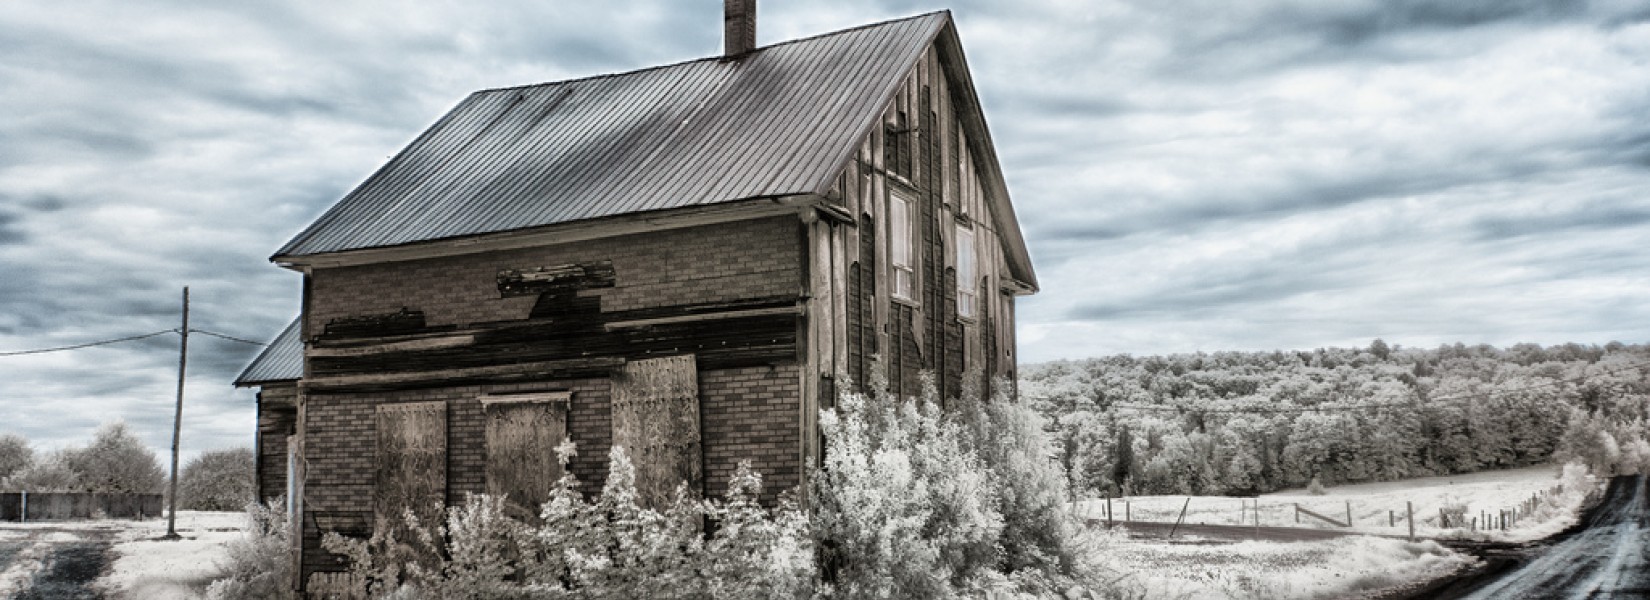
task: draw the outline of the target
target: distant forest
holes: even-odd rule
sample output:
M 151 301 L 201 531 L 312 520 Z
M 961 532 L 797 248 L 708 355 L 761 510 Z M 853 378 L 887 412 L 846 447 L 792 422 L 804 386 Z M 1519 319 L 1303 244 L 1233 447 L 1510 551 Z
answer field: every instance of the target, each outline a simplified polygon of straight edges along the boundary
M 1650 346 L 1611 343 L 1604 346 L 1519 344 L 1506 349 L 1458 344 L 1429 349 L 1393 347 L 1378 339 L 1365 348 L 1328 348 L 1309 351 L 1223 352 L 1140 357 L 1124 355 L 1023 366 L 1020 393 L 1047 418 L 1075 493 L 1091 496 L 1165 494 L 1243 495 L 1307 485 L 1315 479 L 1325 485 L 1460 473 L 1561 461 L 1582 462 L 1602 474 L 1650 471 L 1650 443 L 1645 442 L 1650 403 Z

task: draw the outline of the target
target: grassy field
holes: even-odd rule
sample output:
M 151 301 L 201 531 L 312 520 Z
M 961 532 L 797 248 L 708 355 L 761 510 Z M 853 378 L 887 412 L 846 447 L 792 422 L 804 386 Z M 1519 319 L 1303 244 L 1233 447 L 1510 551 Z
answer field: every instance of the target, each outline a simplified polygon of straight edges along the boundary
M 1418 538 L 1466 538 L 1518 541 L 1546 537 L 1574 523 L 1587 490 L 1570 490 L 1508 531 L 1476 532 L 1437 527 L 1439 506 L 1467 505 L 1469 515 L 1512 506 L 1559 483 L 1557 466 L 1520 469 L 1329 488 L 1324 495 L 1309 494 L 1304 490 L 1288 490 L 1259 497 L 1259 518 L 1262 526 L 1318 528 L 1368 534 L 1321 541 L 1281 542 L 1200 539 L 1182 534 L 1173 540 L 1131 537 L 1125 526 L 1108 533 L 1102 560 L 1125 578 L 1119 583 L 1143 598 L 1237 599 L 1380 598 L 1471 565 L 1476 561 L 1427 539 L 1411 542 L 1393 537 L 1408 534 L 1404 521 L 1389 526 L 1387 510 L 1402 515 L 1406 502 L 1414 503 Z M 1156 496 L 1112 500 L 1113 517 L 1121 521 L 1126 505 L 1133 520 L 1172 522 L 1187 505 L 1186 523 L 1217 525 L 1252 525 L 1257 516 L 1255 498 L 1196 497 Z M 1305 517 L 1296 525 L 1294 504 L 1343 520 L 1351 502 L 1354 527 L 1346 529 Z M 1076 509 L 1092 518 L 1102 518 L 1104 501 L 1081 502 Z M 1598 484 L 1590 479 L 1578 487 L 1589 488 Z
M 1350 504 L 1353 531 L 1381 535 L 1407 535 L 1406 503 L 1413 503 L 1417 536 L 1429 538 L 1471 538 L 1504 541 L 1522 541 L 1546 537 L 1574 523 L 1576 511 L 1572 505 L 1534 514 L 1506 530 L 1482 531 L 1439 526 L 1439 509 L 1448 506 L 1466 506 L 1468 518 L 1484 513 L 1493 516 L 1503 509 L 1512 508 L 1534 496 L 1541 497 L 1559 483 L 1559 466 L 1544 466 L 1398 481 L 1330 487 L 1320 496 L 1299 489 L 1267 494 L 1257 498 L 1192 496 L 1185 519 L 1187 523 L 1219 525 L 1254 525 L 1257 518 L 1262 526 L 1304 527 L 1340 530 L 1344 529 L 1304 515 L 1296 522 L 1295 505 L 1344 521 Z M 1112 517 L 1121 522 L 1126 514 L 1135 521 L 1174 522 L 1188 499 L 1184 496 L 1139 496 L 1112 500 Z M 1105 501 L 1099 499 L 1080 503 L 1079 510 L 1092 518 L 1103 518 Z M 1579 505 L 1580 493 L 1566 499 Z

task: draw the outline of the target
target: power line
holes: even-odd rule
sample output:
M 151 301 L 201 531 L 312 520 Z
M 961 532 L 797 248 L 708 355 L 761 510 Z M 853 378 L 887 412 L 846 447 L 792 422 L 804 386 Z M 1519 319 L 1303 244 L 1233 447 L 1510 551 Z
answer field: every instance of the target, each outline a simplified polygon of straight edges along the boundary
M 1147 412 L 1163 412 L 1213 414 L 1269 414 L 1315 412 L 1337 412 L 1414 406 L 1416 401 L 1404 401 L 1341 406 L 1265 407 L 1239 408 L 1198 408 L 1162 405 L 1147 405 L 1127 403 L 1115 403 L 1108 405 L 1107 409 L 1137 410 Z M 1427 402 L 1434 403 L 1479 398 L 1485 399 L 1566 384 L 1583 382 L 1590 378 L 1648 367 L 1650 363 L 1635 363 L 1593 374 L 1567 379 L 1554 380 L 1543 383 L 1506 390 L 1427 398 Z M 1047 397 L 1035 397 L 1040 400 L 1051 400 Z
M 258 346 L 267 346 L 270 344 L 263 342 L 259 342 L 201 329 L 196 328 L 192 328 L 188 330 L 192 333 L 197 333 L 232 341 Z
M 168 333 L 177 333 L 178 329 L 169 329 L 150 333 L 120 338 L 104 340 L 67 346 L 4 352 L 0 352 L 1 357 L 38 354 L 72 350 L 138 340 L 149 338 Z
M 97 341 L 66 346 L 13 351 L 0 352 L 0 357 L 5 357 L 49 353 L 87 348 L 139 340 L 170 333 L 178 333 L 179 329 L 174 328 L 138 335 Z M 236 342 L 264 347 L 269 343 L 254 341 L 216 332 L 194 328 L 189 328 L 190 333 L 197 333 Z

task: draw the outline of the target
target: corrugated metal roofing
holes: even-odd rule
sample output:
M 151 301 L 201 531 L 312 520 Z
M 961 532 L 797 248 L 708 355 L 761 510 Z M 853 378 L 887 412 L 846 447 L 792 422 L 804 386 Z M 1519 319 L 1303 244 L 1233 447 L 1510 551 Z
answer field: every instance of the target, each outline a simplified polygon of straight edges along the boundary
M 289 381 L 301 379 L 303 372 L 303 344 L 300 338 L 300 321 L 295 318 L 243 371 L 234 381 L 235 386 L 254 385 L 276 381 Z
M 867 132 L 917 59 L 950 21 L 949 13 L 937 12 L 765 47 L 729 61 L 718 57 L 621 74 L 477 92 L 467 97 L 347 196 L 277 252 L 279 258 L 403 244 L 534 227 L 614 215 L 720 203 L 740 199 L 823 192 L 841 165 L 833 164 Z

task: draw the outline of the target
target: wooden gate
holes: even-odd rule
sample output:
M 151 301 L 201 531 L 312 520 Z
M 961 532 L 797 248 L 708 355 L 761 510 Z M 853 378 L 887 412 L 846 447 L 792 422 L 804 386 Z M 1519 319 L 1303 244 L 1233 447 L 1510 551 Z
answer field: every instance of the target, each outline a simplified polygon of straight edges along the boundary
M 556 482 L 564 473 L 554 449 L 566 438 L 570 392 L 558 392 L 486 396 L 481 399 L 486 415 L 486 485 L 488 494 L 497 497 L 507 497 L 518 517 L 532 517 L 537 515 L 542 504 L 548 500 Z
M 390 526 L 400 540 L 408 540 L 402 515 L 405 510 L 411 509 L 424 527 L 432 531 L 443 522 L 445 503 L 447 464 L 447 418 L 445 402 L 428 402 L 378 405 L 377 410 L 377 462 L 374 499 L 375 527 Z
M 628 362 L 612 378 L 612 410 L 613 444 L 625 448 L 635 466 L 638 503 L 645 507 L 662 508 L 671 502 L 679 485 L 685 481 L 690 492 L 702 494 L 702 458 L 695 356 L 686 355 Z

